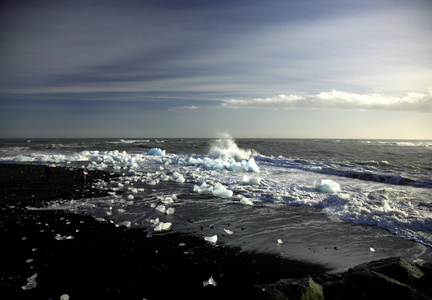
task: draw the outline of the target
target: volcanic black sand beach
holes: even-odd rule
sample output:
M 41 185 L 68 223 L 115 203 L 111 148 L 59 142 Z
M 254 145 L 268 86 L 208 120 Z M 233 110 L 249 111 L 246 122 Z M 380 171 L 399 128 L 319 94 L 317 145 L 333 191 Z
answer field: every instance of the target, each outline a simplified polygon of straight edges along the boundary
M 79 170 L 58 167 L 51 168 L 50 181 L 46 180 L 45 166 L 0 164 L 0 239 L 1 243 L 0 274 L 0 299 L 60 299 L 61 295 L 67 294 L 72 299 L 164 299 L 178 297 L 193 299 L 225 298 L 230 299 L 258 299 L 262 293 L 262 287 L 283 278 L 291 277 L 298 278 L 323 274 L 328 270 L 322 266 L 303 262 L 287 260 L 274 255 L 242 252 L 238 249 L 221 245 L 212 245 L 197 237 L 169 232 L 149 236 L 142 229 L 128 229 L 108 223 L 101 223 L 91 217 L 74 214 L 58 210 L 32 210 L 27 207 L 41 207 L 51 200 L 66 201 L 73 199 L 104 196 L 108 192 L 92 189 L 91 182 L 97 179 L 107 180 L 112 175 L 92 170 L 84 187 L 81 186 Z M 211 275 L 217 285 L 204 286 L 203 282 L 208 281 Z

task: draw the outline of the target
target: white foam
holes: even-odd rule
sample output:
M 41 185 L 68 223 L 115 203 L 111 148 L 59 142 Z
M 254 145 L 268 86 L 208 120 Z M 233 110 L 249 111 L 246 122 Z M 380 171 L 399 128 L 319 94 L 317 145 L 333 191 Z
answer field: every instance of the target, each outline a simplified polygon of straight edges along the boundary
M 231 158 L 242 160 L 249 159 L 252 155 L 256 155 L 257 151 L 240 149 L 233 138 L 226 134 L 224 134 L 224 137 L 220 139 L 214 141 L 209 153 L 210 158 L 224 158 L 222 159 Z

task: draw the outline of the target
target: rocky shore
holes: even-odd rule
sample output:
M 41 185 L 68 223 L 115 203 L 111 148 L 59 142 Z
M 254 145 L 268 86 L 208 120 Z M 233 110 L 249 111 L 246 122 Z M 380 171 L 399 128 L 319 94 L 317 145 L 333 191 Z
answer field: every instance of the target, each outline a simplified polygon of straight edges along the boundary
M 0 239 L 2 243 L 2 254 L 0 258 L 0 299 L 59 299 L 63 296 L 72 299 L 165 299 L 176 298 L 203 299 L 429 299 L 432 295 L 428 282 L 432 282 L 430 264 L 418 265 L 400 258 L 394 258 L 359 266 L 341 274 L 329 275 L 327 267 L 311 263 L 284 259 L 274 255 L 239 251 L 241 249 L 220 245 L 216 246 L 194 236 L 169 232 L 149 236 L 141 229 L 129 229 L 106 222 L 100 222 L 91 217 L 74 214 L 60 210 L 36 210 L 30 208 L 43 207 L 49 202 L 103 196 L 110 192 L 91 188 L 96 180 L 108 180 L 112 175 L 102 172 L 91 172 L 83 185 L 80 181 L 79 169 L 52 167 L 48 181 L 46 175 L 46 166 L 9 164 L 0 164 Z
M 333 299 L 337 300 L 350 299 L 398 299 L 402 300 L 413 299 L 432 299 L 432 264 L 428 263 L 422 264 L 417 264 L 400 257 L 393 258 L 385 259 L 374 261 L 354 267 L 343 273 L 335 275 L 329 275 L 319 276 L 314 278 L 308 277 L 300 279 L 289 278 L 280 280 L 274 284 L 268 286 L 260 299 Z

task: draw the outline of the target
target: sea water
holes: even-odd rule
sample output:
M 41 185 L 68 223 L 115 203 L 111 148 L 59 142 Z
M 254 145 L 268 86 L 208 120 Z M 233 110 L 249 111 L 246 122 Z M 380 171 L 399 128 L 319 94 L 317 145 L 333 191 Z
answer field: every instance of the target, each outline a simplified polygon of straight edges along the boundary
M 341 270 L 363 262 L 396 255 L 419 261 L 432 261 L 432 141 L 269 139 L 100 139 L 0 140 L 0 162 L 43 164 L 81 168 L 100 170 L 119 174 L 118 178 L 110 182 L 96 182 L 95 187 L 114 191 L 108 197 L 67 201 L 56 201 L 44 209 L 65 209 L 73 212 L 92 215 L 102 222 L 111 222 L 119 226 L 141 228 L 149 237 L 169 231 L 188 233 L 207 240 L 217 235 L 215 246 L 222 244 L 241 247 L 243 251 L 274 253 L 283 257 L 323 263 L 334 270 Z

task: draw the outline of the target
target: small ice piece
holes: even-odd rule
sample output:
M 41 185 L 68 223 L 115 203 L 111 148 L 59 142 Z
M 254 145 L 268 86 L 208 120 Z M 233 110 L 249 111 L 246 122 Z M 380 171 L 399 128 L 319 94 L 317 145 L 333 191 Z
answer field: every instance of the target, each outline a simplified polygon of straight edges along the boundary
M 210 185 L 204 182 L 200 186 L 195 184 L 193 192 L 204 193 L 211 193 L 213 190 L 213 186 Z
M 172 197 L 168 197 L 170 196 L 163 198 L 161 201 L 162 203 L 166 205 L 174 203 L 174 199 L 173 201 Z
M 212 277 L 211 275 L 209 279 L 209 280 L 203 282 L 203 286 L 205 287 L 210 285 L 217 286 L 217 284 L 213 278 Z
M 37 285 L 36 281 L 34 280 L 36 279 L 38 274 L 36 273 L 31 276 L 27 278 L 27 284 L 24 286 L 22 286 L 23 291 L 24 290 L 30 290 L 36 287 Z
M 132 195 L 128 195 L 127 199 L 132 200 L 134 199 L 134 196 Z
M 75 238 L 72 236 L 62 236 L 62 235 L 58 233 L 58 234 L 55 235 L 55 239 L 60 241 L 63 240 L 70 240 Z
M 261 180 L 261 178 L 249 178 L 246 174 L 238 183 L 238 184 L 243 185 L 259 185 Z
M 174 180 L 174 181 L 178 183 L 183 183 L 187 180 L 182 176 L 178 177 Z
M 253 202 L 250 200 L 246 198 L 242 198 L 240 201 L 241 204 L 248 205 L 253 205 Z
M 212 235 L 214 236 L 204 237 L 205 240 L 213 244 L 217 244 L 216 243 L 218 239 L 218 236 L 216 235 Z
M 118 224 L 120 226 L 124 226 L 129 228 L 130 226 L 131 228 L 131 222 L 129 221 L 123 221 Z
M 60 296 L 60 300 L 69 300 L 69 298 L 70 298 L 68 294 L 64 294 Z
M 166 207 L 163 205 L 159 205 L 154 209 L 162 213 L 166 213 Z
M 319 190 L 320 192 L 329 193 L 336 193 L 341 191 L 340 186 L 338 183 L 332 180 L 328 179 L 322 179 L 318 184 L 317 182 L 316 189 Z
M 227 233 L 227 234 L 232 235 L 234 232 L 230 230 L 226 229 L 223 230 Z
M 171 207 L 167 209 L 166 212 L 167 215 L 171 215 L 174 214 L 175 210 L 175 209 Z
M 284 244 L 283 243 L 283 241 L 281 239 L 277 239 L 277 241 L 278 245 Z
M 157 219 L 150 219 L 150 223 L 154 224 L 158 224 L 160 222 L 159 219 L 160 218 L 155 218 Z
M 172 225 L 173 224 L 169 222 L 163 223 L 165 222 L 160 222 L 154 229 L 154 231 L 158 232 L 162 231 L 166 231 L 170 229 Z
M 370 247 L 370 252 L 375 252 L 376 250 L 374 248 Z
M 158 156 L 165 156 L 166 152 L 165 150 L 161 150 L 160 148 L 153 148 L 149 150 L 147 154 L 149 155 Z
M 233 192 L 232 191 L 227 189 L 226 187 L 219 183 L 216 183 L 212 192 L 214 196 L 219 197 L 228 198 L 233 196 Z
M 31 259 L 28 259 L 24 262 L 29 263 L 33 262 L 33 259 L 29 258 Z

